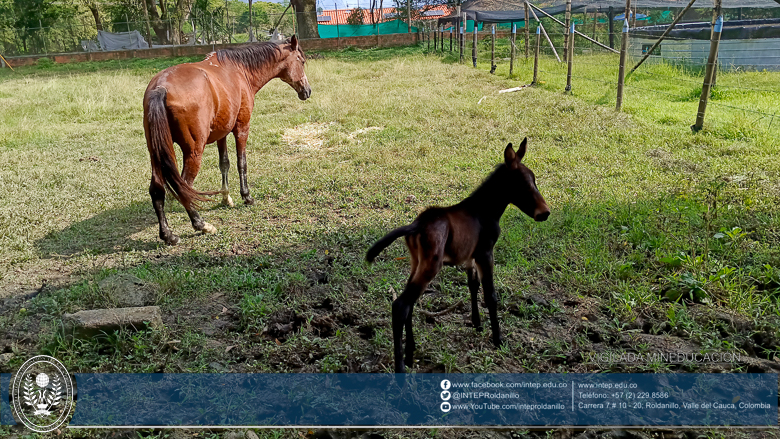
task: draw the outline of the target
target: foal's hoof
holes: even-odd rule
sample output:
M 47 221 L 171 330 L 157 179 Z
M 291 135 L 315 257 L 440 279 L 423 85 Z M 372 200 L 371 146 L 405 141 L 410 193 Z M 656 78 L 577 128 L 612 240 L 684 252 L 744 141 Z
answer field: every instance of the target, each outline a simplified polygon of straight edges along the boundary
M 246 204 L 244 205 L 251 206 L 255 204 L 255 200 L 250 196 L 248 196 L 244 198 L 244 202 Z
M 229 207 L 234 207 L 234 203 L 230 195 L 228 195 L 222 199 L 222 204 Z
M 160 238 L 168 245 L 173 246 L 177 245 L 180 241 L 180 239 L 177 235 L 173 234 L 168 235 L 170 236 Z
M 205 234 L 213 234 L 217 232 L 217 229 L 212 225 L 208 223 L 204 223 L 204 225 L 202 229 L 202 232 Z

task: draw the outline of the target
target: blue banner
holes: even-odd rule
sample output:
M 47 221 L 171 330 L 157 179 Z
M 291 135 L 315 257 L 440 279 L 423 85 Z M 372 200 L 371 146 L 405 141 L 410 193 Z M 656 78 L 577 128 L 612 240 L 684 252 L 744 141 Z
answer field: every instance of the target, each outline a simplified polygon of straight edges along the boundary
M 778 422 L 778 374 L 371 374 L 75 374 L 78 399 L 70 426 L 110 426 L 123 427 L 164 426 L 587 426 L 776 426 Z
M 10 383 L 12 375 L 4 373 L 5 374 L 0 374 L 0 425 L 14 425 L 16 424 L 13 418 L 9 400 L 9 393 Z

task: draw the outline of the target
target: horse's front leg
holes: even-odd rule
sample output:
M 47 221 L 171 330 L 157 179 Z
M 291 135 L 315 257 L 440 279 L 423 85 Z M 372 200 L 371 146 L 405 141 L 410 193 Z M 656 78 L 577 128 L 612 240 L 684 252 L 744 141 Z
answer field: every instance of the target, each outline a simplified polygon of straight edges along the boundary
M 229 157 L 227 151 L 227 137 L 217 140 L 217 144 L 219 155 L 219 164 L 222 177 L 222 186 L 220 191 L 223 197 L 222 204 L 233 207 L 234 203 L 229 194 L 228 174 L 230 166 Z
M 247 173 L 246 150 L 249 128 L 248 122 L 247 124 L 239 124 L 234 131 L 234 135 L 236 143 L 237 161 L 237 167 L 239 175 L 240 189 L 240 193 L 245 204 L 248 205 L 254 205 L 254 200 L 250 194 L 247 179 Z
M 482 284 L 485 300 L 489 313 L 492 332 L 492 337 L 494 345 L 499 348 L 502 342 L 497 311 L 498 298 L 495 289 L 493 279 L 493 255 L 491 250 L 475 258 L 478 274 Z

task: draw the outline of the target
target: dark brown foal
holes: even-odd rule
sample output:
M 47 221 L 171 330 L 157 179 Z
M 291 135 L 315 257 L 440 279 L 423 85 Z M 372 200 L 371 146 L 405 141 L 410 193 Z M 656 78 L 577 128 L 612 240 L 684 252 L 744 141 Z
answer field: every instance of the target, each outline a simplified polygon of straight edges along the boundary
M 467 198 L 452 207 L 431 207 L 422 212 L 410 225 L 393 230 L 372 246 L 367 253 L 367 261 L 372 262 L 380 252 L 401 236 L 405 237 L 411 260 L 411 274 L 404 291 L 392 304 L 392 322 L 396 373 L 404 373 L 404 356 L 402 350 L 402 339 L 404 327 L 406 332 L 405 364 L 411 367 L 415 348 L 412 326 L 412 311 L 415 303 L 444 265 L 466 265 L 472 308 L 472 322 L 478 331 L 482 330 L 478 308 L 478 291 L 481 282 L 489 313 L 494 344 L 498 347 L 502 343 L 497 313 L 497 297 L 493 283 L 493 248 L 500 234 L 499 220 L 509 204 L 513 204 L 530 217 L 537 221 L 545 221 L 551 212 L 537 188 L 534 173 L 521 162 L 526 151 L 527 137 L 515 153 L 510 142 L 503 153 L 505 161 Z
M 157 74 L 148 85 L 144 98 L 144 126 L 152 167 L 152 173 L 149 191 L 159 223 L 159 237 L 169 245 L 176 245 L 180 239 L 169 229 L 164 210 L 166 186 L 183 205 L 195 230 L 210 233 L 217 232 L 215 227 L 203 221 L 196 210 L 198 201 L 206 201 L 205 195 L 222 194 L 224 204 L 233 206 L 228 187 L 229 161 L 227 151 L 227 136 L 232 133 L 236 141 L 237 163 L 241 195 L 245 204 L 252 205 L 254 201 L 250 194 L 247 180 L 246 147 L 255 95 L 265 84 L 274 78 L 279 78 L 291 86 L 302 100 L 308 99 L 312 92 L 304 71 L 305 56 L 294 35 L 290 41 L 278 44 L 269 42 L 249 44 L 233 48 L 222 49 L 211 53 L 202 62 L 182 64 L 170 67 Z M 217 142 L 222 183 L 221 191 L 207 192 L 198 191 L 191 187 L 200 169 L 205 145 Z M 182 150 L 183 166 L 180 176 L 172 143 L 178 144 Z

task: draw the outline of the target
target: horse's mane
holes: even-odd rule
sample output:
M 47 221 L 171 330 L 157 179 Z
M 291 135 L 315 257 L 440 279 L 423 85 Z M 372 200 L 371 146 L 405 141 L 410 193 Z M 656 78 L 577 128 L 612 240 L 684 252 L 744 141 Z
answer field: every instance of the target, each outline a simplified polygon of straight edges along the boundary
M 232 48 L 221 49 L 216 52 L 218 61 L 223 62 L 226 60 L 253 70 L 262 68 L 271 61 L 275 60 L 276 56 L 282 52 L 281 45 L 273 42 L 261 42 L 248 44 Z

